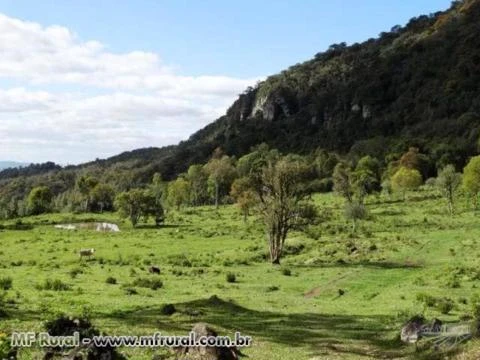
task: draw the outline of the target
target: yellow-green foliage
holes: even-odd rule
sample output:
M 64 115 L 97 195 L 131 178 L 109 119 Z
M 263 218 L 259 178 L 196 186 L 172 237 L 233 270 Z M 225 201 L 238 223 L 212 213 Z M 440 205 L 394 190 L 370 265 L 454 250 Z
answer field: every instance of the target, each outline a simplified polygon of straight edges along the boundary
M 391 184 L 394 191 L 404 192 L 408 190 L 413 190 L 419 187 L 422 183 L 422 177 L 419 171 L 415 169 L 411 169 L 404 167 L 400 167 L 393 176 L 391 180 Z

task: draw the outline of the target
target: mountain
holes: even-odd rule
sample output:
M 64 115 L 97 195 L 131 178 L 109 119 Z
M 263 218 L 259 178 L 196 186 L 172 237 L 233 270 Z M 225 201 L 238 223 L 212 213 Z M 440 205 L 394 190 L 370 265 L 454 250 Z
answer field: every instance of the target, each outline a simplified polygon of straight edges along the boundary
M 9 168 L 17 168 L 26 166 L 29 164 L 25 163 L 12 161 L 0 161 L 0 170 L 1 170 Z
M 203 162 L 215 147 L 221 146 L 227 154 L 242 155 L 253 145 L 263 142 L 285 151 L 307 153 L 318 147 L 357 157 L 368 153 L 383 160 L 387 154 L 405 151 L 409 146 L 416 146 L 429 155 L 437 165 L 450 161 L 461 167 L 469 155 L 476 153 L 480 129 L 480 7 L 479 0 L 455 1 L 449 10 L 413 18 L 404 26 L 395 26 L 388 32 L 384 32 L 376 39 L 370 39 L 361 44 L 334 44 L 325 52 L 317 54 L 314 59 L 294 66 L 245 91 L 221 118 L 195 134 L 187 141 L 177 146 L 172 174 L 182 170 L 191 162 Z
M 327 51 L 319 53 L 312 59 L 289 68 L 248 89 L 231 105 L 226 114 L 177 145 L 161 148 L 140 149 L 124 153 L 108 159 L 62 168 L 52 163 L 29 166 L 15 171 L 0 171 L 0 185 L 5 185 L 15 179 L 16 188 L 28 187 L 35 183 L 48 183 L 58 193 L 70 187 L 76 174 L 88 171 L 105 181 L 124 181 L 131 186 L 140 186 L 150 181 L 154 172 L 159 172 L 167 179 L 171 179 L 195 163 L 205 163 L 215 148 L 220 147 L 229 155 L 242 156 L 254 146 L 263 142 L 284 152 L 309 153 L 318 148 L 336 152 L 352 159 L 369 154 L 383 161 L 393 158 L 413 145 L 429 156 L 433 169 L 450 162 L 461 168 L 470 156 L 477 153 L 477 145 L 480 135 L 480 15 L 480 0 L 454 1 L 448 10 L 413 18 L 404 26 L 397 25 L 375 38 L 348 46 L 344 43 L 332 45 Z M 29 175 L 35 175 L 36 180 L 30 179 Z M 22 183 L 18 177 L 26 176 Z M 53 179 L 51 174 L 60 174 Z
M 327 51 L 317 54 L 313 59 L 293 66 L 248 89 L 232 104 L 227 113 L 177 146 L 166 149 L 144 150 L 154 160 L 149 163 L 169 179 L 184 171 L 193 163 L 204 163 L 216 147 L 221 147 L 227 154 L 240 156 L 249 151 L 252 146 L 264 142 L 285 152 L 307 153 L 319 147 L 355 158 L 368 154 L 384 160 L 386 156 L 403 152 L 410 146 L 416 146 L 429 155 L 435 167 L 451 162 L 462 168 L 469 156 L 477 153 L 477 144 L 480 134 L 480 19 L 480 0 L 453 1 L 451 9 L 413 18 L 404 26 L 394 25 L 390 31 L 381 33 L 378 38 L 348 46 L 344 43 L 332 45 Z M 122 154 L 121 158 L 135 157 L 138 152 Z

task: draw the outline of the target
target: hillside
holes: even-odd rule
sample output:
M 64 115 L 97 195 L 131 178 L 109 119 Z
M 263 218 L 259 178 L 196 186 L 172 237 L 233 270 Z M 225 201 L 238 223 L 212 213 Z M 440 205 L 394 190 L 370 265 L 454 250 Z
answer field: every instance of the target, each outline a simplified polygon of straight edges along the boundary
M 58 192 L 70 186 L 65 179 L 80 171 L 94 172 L 103 178 L 120 177 L 122 171 L 128 172 L 133 186 L 148 182 L 154 172 L 159 172 L 167 179 L 171 179 L 195 163 L 204 163 L 219 146 L 229 155 L 241 156 L 249 151 L 251 147 L 264 142 L 284 152 L 309 153 L 318 148 L 336 152 L 354 159 L 366 154 L 373 155 L 382 161 L 403 152 L 410 146 L 416 146 L 432 160 L 432 168 L 452 162 L 460 168 L 471 155 L 476 153 L 480 129 L 480 1 L 476 0 L 455 1 L 449 10 L 412 18 L 405 26 L 394 26 L 390 31 L 381 33 L 378 38 L 352 45 L 336 44 L 308 61 L 293 66 L 248 89 L 231 105 L 226 114 L 176 146 L 141 149 L 124 153 L 109 159 L 96 161 L 78 166 L 70 166 L 61 171 L 63 183 L 58 185 Z M 20 170 L 0 172 L 0 184 L 15 182 L 22 176 L 43 176 L 35 182 L 48 182 L 52 172 L 59 172 L 58 165 L 37 165 Z

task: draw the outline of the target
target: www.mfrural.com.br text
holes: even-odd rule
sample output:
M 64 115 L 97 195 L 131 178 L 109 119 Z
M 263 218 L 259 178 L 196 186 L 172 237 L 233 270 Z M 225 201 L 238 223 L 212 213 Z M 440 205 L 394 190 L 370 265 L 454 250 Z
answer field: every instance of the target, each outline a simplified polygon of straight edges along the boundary
M 46 332 L 34 333 L 36 332 L 14 332 L 11 336 L 11 346 L 16 347 L 29 347 L 33 346 L 48 347 L 76 347 L 90 345 L 97 347 L 147 347 L 151 348 L 166 347 L 172 348 L 183 347 L 198 347 L 202 346 L 215 347 L 247 347 L 252 345 L 252 338 L 249 336 L 243 336 L 237 331 L 233 338 L 226 336 L 198 336 L 198 334 L 191 332 L 186 336 L 173 336 L 163 335 L 159 332 L 145 336 L 124 335 L 116 336 L 94 336 L 90 338 L 86 337 L 81 338 L 80 334 L 77 331 L 70 336 L 53 336 Z

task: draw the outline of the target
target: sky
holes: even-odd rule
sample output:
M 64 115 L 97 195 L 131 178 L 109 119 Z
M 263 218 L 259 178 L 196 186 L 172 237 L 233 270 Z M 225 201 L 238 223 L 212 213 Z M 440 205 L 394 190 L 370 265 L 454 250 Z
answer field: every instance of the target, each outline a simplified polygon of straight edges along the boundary
M 345 41 L 349 44 L 366 40 L 398 24 L 403 25 L 412 17 L 449 8 L 450 0 L 410 0 L 396 1 L 374 0 L 263 0 L 234 2 L 225 0 L 41 0 L 0 0 L 0 159 L 27 162 L 53 161 L 65 165 L 103 158 L 137 148 L 175 144 L 221 116 L 243 90 L 268 76 L 312 57 L 332 44 Z

